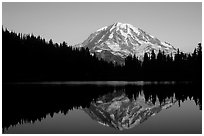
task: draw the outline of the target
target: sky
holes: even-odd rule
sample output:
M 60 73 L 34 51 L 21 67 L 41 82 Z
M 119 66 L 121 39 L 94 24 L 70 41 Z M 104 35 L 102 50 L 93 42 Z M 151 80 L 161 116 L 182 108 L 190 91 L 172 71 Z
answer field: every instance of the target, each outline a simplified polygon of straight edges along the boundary
M 199 42 L 202 42 L 202 2 L 145 2 L 112 2 L 97 2 L 93 3 L 89 2 L 79 2 L 75 3 L 71 2 L 54 2 L 50 3 L 34 2 L 25 3 L 19 2 L 2 2 L 2 23 L 3 27 L 18 33 L 33 34 L 37 36 L 39 35 L 47 40 L 51 39 L 55 42 L 59 43 L 64 41 L 68 43 L 68 45 L 72 45 L 80 43 L 87 39 L 90 34 L 102 27 L 111 25 L 116 22 L 127 23 L 139 28 L 163 41 L 166 41 L 170 43 L 175 47 L 187 52 L 192 52 Z

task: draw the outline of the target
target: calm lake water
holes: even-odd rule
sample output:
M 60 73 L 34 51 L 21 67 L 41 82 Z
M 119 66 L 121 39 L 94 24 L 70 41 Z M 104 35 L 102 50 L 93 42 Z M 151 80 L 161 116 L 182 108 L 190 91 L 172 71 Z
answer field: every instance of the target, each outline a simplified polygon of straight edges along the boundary
M 53 82 L 29 83 L 3 84 L 3 88 L 2 97 L 3 101 L 2 105 L 3 133 L 12 133 L 16 134 L 20 133 L 35 134 L 44 133 L 48 134 L 57 133 L 74 133 L 78 134 L 85 133 L 92 133 L 96 134 L 113 133 L 154 134 L 175 134 L 179 133 L 188 134 L 193 134 L 202 133 L 202 84 L 185 82 L 180 83 L 174 82 L 115 82 Z

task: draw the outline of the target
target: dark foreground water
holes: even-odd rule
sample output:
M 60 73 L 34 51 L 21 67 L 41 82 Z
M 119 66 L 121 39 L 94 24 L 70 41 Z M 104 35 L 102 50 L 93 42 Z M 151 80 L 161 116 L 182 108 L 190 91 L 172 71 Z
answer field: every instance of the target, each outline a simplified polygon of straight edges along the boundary
M 178 133 L 189 133 L 191 134 L 202 133 L 202 93 L 201 84 L 185 82 L 180 83 L 172 82 L 164 82 L 160 83 L 156 82 L 45 82 L 41 83 L 33 83 L 3 84 L 2 100 L 3 99 L 2 105 L 3 133 L 74 133 L 78 134 L 83 133 L 136 133 L 153 134 L 161 133 L 165 134 Z

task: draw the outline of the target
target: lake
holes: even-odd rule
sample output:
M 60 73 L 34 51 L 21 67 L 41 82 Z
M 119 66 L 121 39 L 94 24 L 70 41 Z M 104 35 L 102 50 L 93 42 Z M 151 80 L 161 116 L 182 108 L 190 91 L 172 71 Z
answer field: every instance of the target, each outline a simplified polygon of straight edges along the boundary
M 97 82 L 42 82 L 3 84 L 2 89 L 2 121 L 3 133 L 18 134 L 26 133 L 27 134 L 87 134 L 91 133 L 96 134 L 112 134 L 110 133 L 138 134 L 198 134 L 202 133 L 202 87 L 201 83 L 183 82 L 143 82 L 107 81 L 108 82 L 99 81 Z

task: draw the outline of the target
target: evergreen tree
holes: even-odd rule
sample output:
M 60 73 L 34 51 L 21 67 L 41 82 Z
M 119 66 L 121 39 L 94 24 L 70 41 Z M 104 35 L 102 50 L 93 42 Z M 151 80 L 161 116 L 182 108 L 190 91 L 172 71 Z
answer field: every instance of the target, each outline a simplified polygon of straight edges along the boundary
M 112 80 L 159 80 L 183 80 L 202 81 L 202 47 L 200 42 L 193 52 L 189 54 L 182 52 L 178 49 L 176 54 L 173 57 L 173 54 L 165 54 L 164 51 L 159 51 L 157 55 L 153 49 L 149 56 L 147 52 L 144 55 L 143 60 L 141 60 L 134 55 L 125 58 L 125 64 L 121 65 L 117 65 L 117 63 L 109 62 L 106 61 L 101 58 L 99 59 L 95 53 L 90 53 L 88 48 L 73 48 L 67 45 L 65 41 L 59 44 L 53 42 L 51 38 L 48 43 L 47 41 L 39 36 L 35 37 L 33 34 L 27 35 L 19 33 L 11 32 L 6 29 L 2 29 L 2 46 L 3 52 L 2 56 L 3 60 L 3 81 L 32 81 L 67 80 Z

